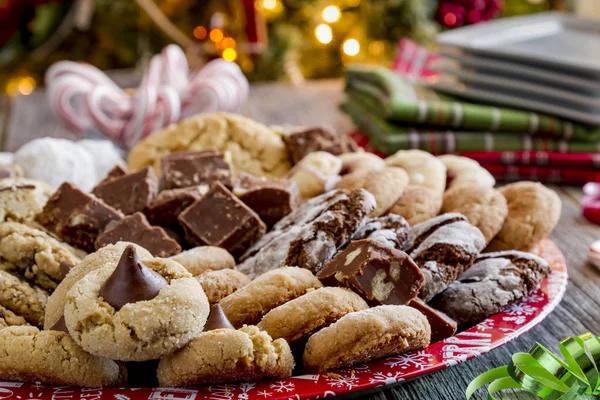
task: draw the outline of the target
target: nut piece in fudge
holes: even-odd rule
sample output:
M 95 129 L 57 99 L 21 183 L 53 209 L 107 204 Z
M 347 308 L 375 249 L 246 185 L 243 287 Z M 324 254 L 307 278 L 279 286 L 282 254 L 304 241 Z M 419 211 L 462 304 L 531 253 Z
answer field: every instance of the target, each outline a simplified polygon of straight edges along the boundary
M 506 306 L 521 300 L 539 288 L 541 281 L 552 272 L 546 260 L 532 254 L 519 251 L 512 250 L 480 255 L 473 266 L 468 270 L 459 276 L 457 280 L 451 283 L 445 291 L 433 299 L 430 305 L 435 308 L 444 312 L 463 326 L 476 323 L 500 311 Z
M 62 184 L 54 194 L 49 199 L 41 213 L 36 216 L 36 221 L 63 240 L 76 247 L 92 253 L 95 249 L 94 244 L 98 236 L 110 222 L 122 219 L 124 215 L 94 196 L 86 194 L 70 183 L 66 182 Z
M 427 302 L 442 291 L 463 272 L 472 265 L 476 257 L 486 245 L 485 238 L 479 229 L 470 224 L 462 214 L 454 213 L 447 213 L 414 226 L 410 229 L 408 239 L 405 245 L 405 250 L 419 266 L 425 277 L 425 281 L 419 297 Z
M 351 242 L 346 249 L 336 254 L 334 258 L 326 264 L 317 276 L 324 284 L 346 286 L 359 294 L 366 299 L 376 304 L 404 305 L 416 298 L 424 282 L 424 278 L 418 267 L 406 253 L 389 247 L 378 241 L 366 239 Z
M 300 127 L 292 128 L 283 134 L 283 138 L 289 153 L 292 164 L 296 164 L 309 153 L 320 151 L 324 151 L 336 155 L 342 154 L 351 151 L 351 145 L 348 139 L 338 134 L 329 126 L 318 126 L 314 127 Z
M 151 167 L 147 167 L 137 172 L 117 176 L 103 181 L 93 189 L 92 193 L 110 206 L 121 211 L 127 215 L 143 210 L 153 201 L 157 194 L 158 188 L 158 182 Z
M 148 250 L 153 256 L 164 258 L 177 254 L 181 252 L 181 246 L 166 233 L 161 227 L 151 226 L 144 215 L 138 212 L 120 220 L 109 223 L 104 232 L 99 235 L 95 243 L 96 250 L 121 241 L 134 243 L 139 245 Z
M 166 156 L 162 160 L 162 181 L 164 189 L 172 189 L 203 185 L 210 187 L 211 184 L 218 181 L 230 189 L 233 186 L 230 162 L 226 157 L 230 153 L 224 153 L 214 150 L 203 150 L 205 151 L 177 153 Z
M 431 327 L 431 344 L 453 336 L 456 334 L 457 328 L 457 322 L 444 313 L 431 307 L 421 300 L 417 298 L 408 303 L 409 306 L 418 310 L 426 317 Z
M 238 182 L 234 188 L 233 193 L 257 214 L 268 227 L 271 227 L 281 219 L 295 210 L 298 204 L 298 188 L 295 182 L 283 179 L 272 179 L 268 180 L 263 177 L 257 177 L 247 174 L 242 174 Z
M 197 246 L 206 245 L 221 247 L 227 250 L 236 258 L 240 256 L 266 233 L 266 226 L 254 211 L 253 211 L 234 195 L 221 182 L 215 182 L 207 194 L 197 200 L 179 215 L 179 221 L 185 232 L 186 238 L 189 242 Z
M 179 227 L 178 216 L 182 212 L 194 202 L 204 195 L 208 191 L 209 187 L 203 185 L 191 187 L 167 190 L 160 192 L 153 202 L 148 206 L 144 212 L 149 221 L 155 225 L 174 227 Z

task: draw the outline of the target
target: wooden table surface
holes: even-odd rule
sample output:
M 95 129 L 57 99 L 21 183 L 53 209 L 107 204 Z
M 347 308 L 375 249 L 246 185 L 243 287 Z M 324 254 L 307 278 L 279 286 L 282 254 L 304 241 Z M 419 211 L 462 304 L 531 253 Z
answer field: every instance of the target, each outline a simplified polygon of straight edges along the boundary
M 543 322 L 521 337 L 496 350 L 463 364 L 372 394 L 358 394 L 359 398 L 372 399 L 406 400 L 413 399 L 445 399 L 452 400 L 464 398 L 464 391 L 470 381 L 479 374 L 489 369 L 507 364 L 512 354 L 519 351 L 527 351 L 534 342 L 538 341 L 556 351 L 556 344 L 566 337 L 587 332 L 600 334 L 600 273 L 586 261 L 588 245 L 600 237 L 600 228 L 586 222 L 580 215 L 579 201 L 582 196 L 581 188 L 553 187 L 562 198 L 562 213 L 559 224 L 551 236 L 565 255 L 569 269 L 570 283 L 563 301 Z M 332 124 L 339 132 L 348 132 L 352 127 L 351 121 L 337 109 L 342 99 L 341 82 L 337 81 L 311 82 L 300 88 L 281 83 L 253 85 L 250 98 L 243 110 L 244 114 L 267 124 Z M 0 97 L 0 148 L 4 151 L 12 151 L 33 138 L 45 136 L 74 138 L 73 135 L 60 126 L 49 110 L 43 92 L 37 91 L 29 96 L 15 98 L 10 101 Z M 532 399 L 536 397 L 525 394 L 507 393 L 502 399 Z M 483 392 L 477 398 L 486 399 Z

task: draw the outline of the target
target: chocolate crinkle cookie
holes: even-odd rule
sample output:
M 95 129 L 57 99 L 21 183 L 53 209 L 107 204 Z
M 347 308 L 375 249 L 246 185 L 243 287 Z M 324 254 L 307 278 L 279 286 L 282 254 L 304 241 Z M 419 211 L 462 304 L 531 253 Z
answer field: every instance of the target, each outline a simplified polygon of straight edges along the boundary
M 334 190 L 309 200 L 296 210 L 277 223 L 272 230 L 252 246 L 241 259 L 241 264 L 237 267 L 240 271 L 253 278 L 273 269 L 286 265 L 298 266 L 308 269 L 314 273 L 318 272 L 326 262 L 331 259 L 339 248 L 351 239 L 358 229 L 363 225 L 366 218 L 375 208 L 375 199 L 370 193 L 362 189 L 353 190 Z
M 483 254 L 478 257 L 473 267 L 465 272 L 442 293 L 431 302 L 431 306 L 446 313 L 461 325 L 476 323 L 500 311 L 504 307 L 520 300 L 539 288 L 541 281 L 549 275 L 551 270 L 547 262 L 541 258 L 532 254 L 515 250 Z
M 414 226 L 410 229 L 409 236 L 404 249 L 414 260 L 420 268 L 425 277 L 425 282 L 421 290 L 419 297 L 427 302 L 442 291 L 463 272 L 472 265 L 477 255 L 482 251 L 486 244 L 485 238 L 479 229 L 470 224 L 463 215 L 456 213 L 447 213 Z
M 409 225 L 403 217 L 395 214 L 390 214 L 381 217 L 369 218 L 363 226 L 363 227 L 358 230 L 353 237 L 352 240 L 368 239 L 375 240 L 389 247 L 401 250 L 408 238 Z

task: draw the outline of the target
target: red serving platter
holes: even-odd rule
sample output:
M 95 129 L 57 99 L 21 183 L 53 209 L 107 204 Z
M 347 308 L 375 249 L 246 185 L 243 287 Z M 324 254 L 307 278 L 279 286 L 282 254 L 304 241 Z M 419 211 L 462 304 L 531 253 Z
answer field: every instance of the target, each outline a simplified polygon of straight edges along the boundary
M 250 400 L 317 399 L 389 385 L 424 375 L 453 366 L 488 352 L 523 334 L 540 322 L 557 306 L 565 292 L 568 281 L 567 268 L 563 255 L 553 242 L 546 238 L 534 251 L 549 262 L 553 272 L 542 284 L 540 289 L 518 304 L 513 305 L 455 336 L 431 345 L 424 349 L 343 370 L 320 374 L 295 376 L 288 379 L 235 384 L 225 384 L 194 388 L 85 388 L 49 386 L 16 382 L 0 382 L 0 400 L 24 400 L 28 399 L 61 400 L 194 400 L 204 399 L 225 400 L 233 399 Z

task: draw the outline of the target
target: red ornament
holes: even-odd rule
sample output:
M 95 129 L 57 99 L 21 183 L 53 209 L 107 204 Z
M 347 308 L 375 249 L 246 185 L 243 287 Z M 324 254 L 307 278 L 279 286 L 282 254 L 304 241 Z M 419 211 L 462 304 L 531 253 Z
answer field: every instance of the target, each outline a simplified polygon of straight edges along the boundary
M 436 18 L 439 23 L 445 27 L 450 28 L 455 28 L 465 25 L 474 24 L 496 18 L 499 14 L 503 7 L 502 0 L 440 0 L 436 14 Z

